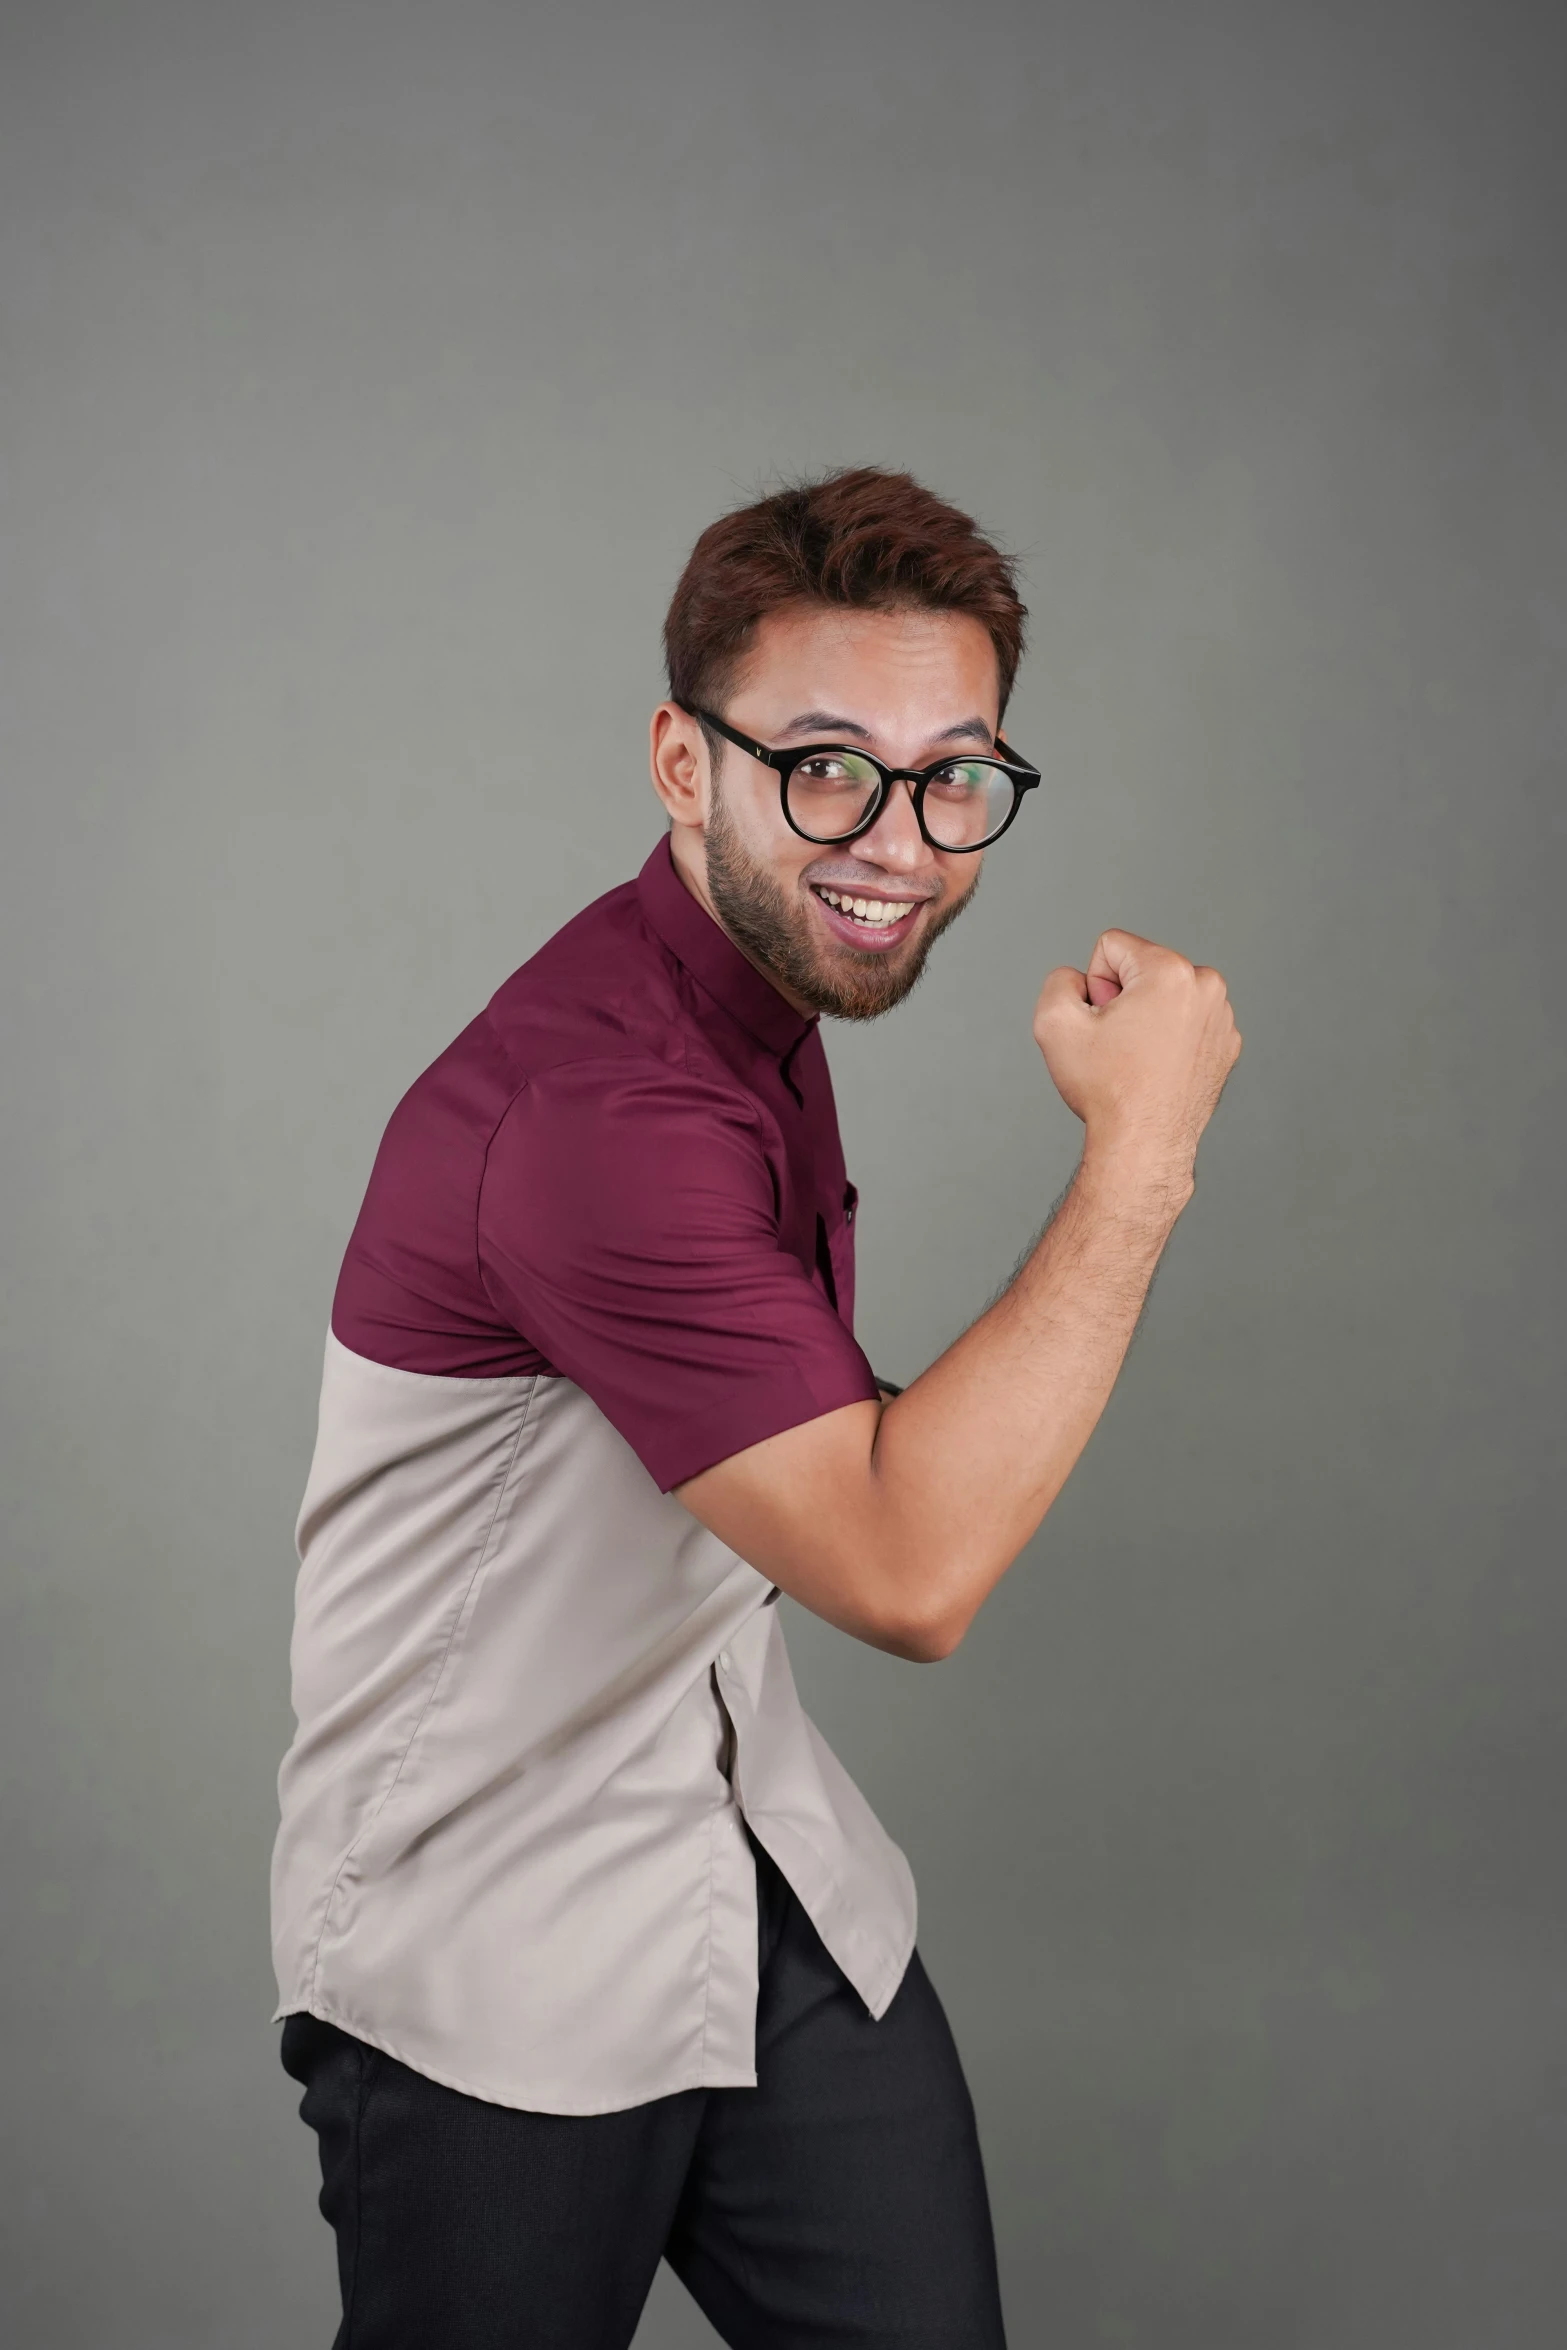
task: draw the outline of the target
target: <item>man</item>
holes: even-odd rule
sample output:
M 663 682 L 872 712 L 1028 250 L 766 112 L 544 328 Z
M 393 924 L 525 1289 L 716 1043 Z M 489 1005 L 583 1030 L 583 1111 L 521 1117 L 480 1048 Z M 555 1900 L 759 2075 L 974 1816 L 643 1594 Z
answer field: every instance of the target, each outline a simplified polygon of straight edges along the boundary
M 1105 1404 L 1239 1042 L 1220 974 L 1117 930 L 1046 979 L 1033 1022 L 1051 1077 L 1086 1129 L 1081 1164 L 1049 1227 L 998 1302 L 903 1393 L 881 1387 L 851 1336 L 853 1214 L 817 1017 L 873 1018 L 903 998 L 1039 777 L 1000 734 L 1025 620 L 1009 564 L 966 518 L 905 476 L 858 470 L 784 492 L 712 525 L 695 548 L 666 620 L 670 691 L 651 721 L 652 778 L 670 825 L 638 877 L 566 924 L 414 1085 L 389 1125 L 335 1293 L 315 1458 L 300 1518 L 294 1741 L 283 1767 L 273 1909 L 284 2057 L 317 2134 L 344 2298 L 340 2350 L 609 2350 L 630 2342 L 658 2259 L 666 2255 L 726 2341 L 747 2350 L 830 2343 L 888 2350 L 991 2350 L 1003 2340 L 986 2195 L 968 2094 L 939 2003 L 916 1954 L 910 1871 L 797 1703 L 774 1603 L 781 1589 L 849 1634 L 911 1660 L 945 1657 L 1053 1502 Z

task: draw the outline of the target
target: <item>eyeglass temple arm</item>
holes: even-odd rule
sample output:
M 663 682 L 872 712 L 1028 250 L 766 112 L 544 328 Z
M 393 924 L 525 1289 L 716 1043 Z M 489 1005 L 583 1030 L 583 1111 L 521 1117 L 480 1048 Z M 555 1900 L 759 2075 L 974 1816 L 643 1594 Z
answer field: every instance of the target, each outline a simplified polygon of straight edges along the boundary
M 703 723 L 711 727 L 729 742 L 769 765 L 776 765 L 778 755 L 734 728 L 710 711 L 680 701 L 676 706 Z

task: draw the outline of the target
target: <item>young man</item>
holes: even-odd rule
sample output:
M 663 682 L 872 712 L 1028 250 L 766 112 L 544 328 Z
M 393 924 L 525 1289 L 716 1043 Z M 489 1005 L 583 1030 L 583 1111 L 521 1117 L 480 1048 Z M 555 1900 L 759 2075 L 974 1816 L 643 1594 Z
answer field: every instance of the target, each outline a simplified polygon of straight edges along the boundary
M 1051 1077 L 1086 1129 L 1080 1168 L 1047 1230 L 1000 1300 L 903 1393 L 886 1393 L 851 1336 L 853 1214 L 817 1017 L 873 1018 L 906 995 L 1038 777 L 1000 735 L 1025 619 L 1008 563 L 968 520 L 905 476 L 859 471 L 787 491 L 713 525 L 695 547 L 665 623 L 671 694 L 652 717 L 652 780 L 671 823 L 637 878 L 579 914 L 512 977 L 393 1113 L 340 1277 L 327 1345 L 318 1445 L 300 1520 L 293 1744 L 283 1766 L 273 1914 L 285 2061 L 316 2131 L 345 2304 L 340 2350 L 613 2350 L 630 2342 L 658 2259 L 666 2255 L 726 2341 L 743 2349 L 994 2350 L 1003 2332 L 972 2108 L 942 2011 L 916 1953 L 910 1870 L 799 1707 L 774 1606 L 780 1589 L 852 1635 L 911 1660 L 946 1656 L 1054 1500 L 1105 1404 L 1239 1042 L 1221 975 L 1117 930 L 1046 979 L 1033 1023 Z

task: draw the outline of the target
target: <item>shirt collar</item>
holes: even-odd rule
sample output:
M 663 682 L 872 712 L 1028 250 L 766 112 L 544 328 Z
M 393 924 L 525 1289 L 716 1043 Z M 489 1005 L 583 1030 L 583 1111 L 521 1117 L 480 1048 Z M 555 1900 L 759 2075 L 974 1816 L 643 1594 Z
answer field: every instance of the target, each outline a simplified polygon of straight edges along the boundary
M 637 884 L 641 908 L 651 928 L 711 997 L 771 1054 L 782 1060 L 817 1023 L 817 1014 L 801 1014 L 745 956 L 684 883 L 674 866 L 668 834 L 661 838 L 641 869 Z

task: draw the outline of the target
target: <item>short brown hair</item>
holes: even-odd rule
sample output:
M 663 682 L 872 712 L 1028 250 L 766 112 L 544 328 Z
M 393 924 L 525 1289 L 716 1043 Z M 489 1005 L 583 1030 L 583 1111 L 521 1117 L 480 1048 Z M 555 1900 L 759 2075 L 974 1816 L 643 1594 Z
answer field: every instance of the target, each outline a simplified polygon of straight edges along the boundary
M 988 629 L 997 658 L 1001 710 L 1005 710 L 1023 648 L 1026 610 L 1017 593 L 1014 562 L 985 537 L 967 514 L 937 498 L 908 473 L 857 467 L 785 485 L 773 494 L 714 522 L 699 537 L 675 591 L 664 626 L 670 697 L 690 707 L 721 708 L 761 620 L 775 609 L 803 602 L 878 610 L 912 607 L 967 613 Z

